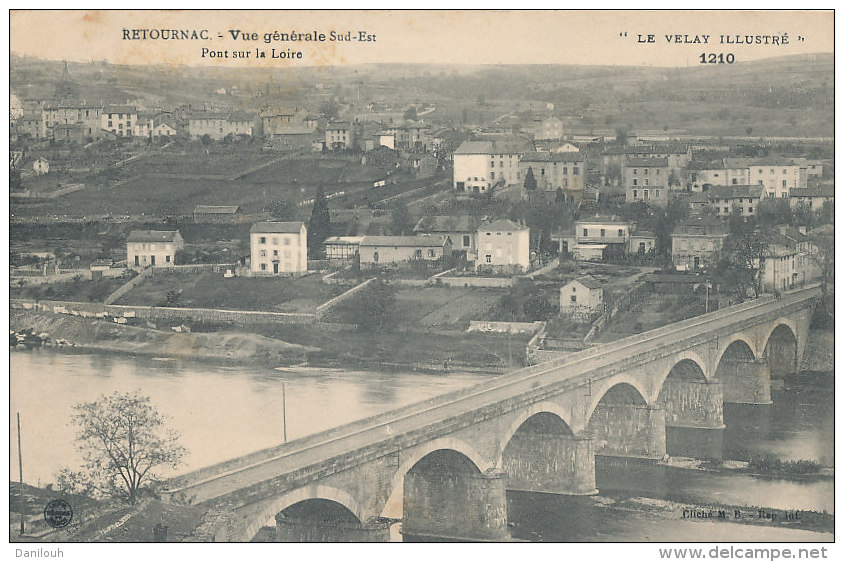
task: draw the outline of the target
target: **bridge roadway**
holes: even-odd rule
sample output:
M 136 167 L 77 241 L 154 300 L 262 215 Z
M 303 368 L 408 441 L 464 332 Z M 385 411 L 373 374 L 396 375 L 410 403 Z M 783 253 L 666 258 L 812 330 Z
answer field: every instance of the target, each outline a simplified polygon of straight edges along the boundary
M 568 357 L 519 370 L 461 390 L 294 441 L 169 479 L 164 497 L 177 497 L 181 493 L 195 505 L 210 502 L 236 489 L 248 487 L 285 474 L 320 472 L 313 467 L 332 464 L 335 470 L 365 461 L 366 450 L 377 447 L 383 452 L 385 445 L 400 450 L 403 439 L 435 426 L 446 428 L 449 420 L 472 411 L 482 412 L 484 408 L 519 397 L 523 402 L 534 402 L 546 395 L 554 395 L 614 375 L 613 366 L 633 360 L 643 364 L 658 356 L 682 349 L 713 335 L 739 330 L 748 323 L 776 318 L 820 295 L 817 286 L 783 294 L 781 299 L 765 297 L 635 335 L 573 354 Z

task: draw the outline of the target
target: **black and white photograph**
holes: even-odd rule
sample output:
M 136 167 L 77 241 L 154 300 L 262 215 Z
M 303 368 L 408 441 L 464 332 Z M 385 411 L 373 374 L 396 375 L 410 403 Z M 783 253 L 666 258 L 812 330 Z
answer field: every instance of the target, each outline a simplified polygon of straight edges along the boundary
M 828 559 L 835 541 L 834 495 L 834 11 L 532 10 L 11 10 L 9 14 L 9 552 L 16 558 L 102 559 L 140 552 L 166 559 L 177 547 L 136 543 L 463 543 L 497 557 L 478 543 L 557 543 L 549 555 L 587 557 L 616 542 L 613 555 L 655 560 L 683 558 Z M 307 555 L 309 548 L 251 545 L 253 555 Z M 128 543 L 117 551 L 79 543 Z

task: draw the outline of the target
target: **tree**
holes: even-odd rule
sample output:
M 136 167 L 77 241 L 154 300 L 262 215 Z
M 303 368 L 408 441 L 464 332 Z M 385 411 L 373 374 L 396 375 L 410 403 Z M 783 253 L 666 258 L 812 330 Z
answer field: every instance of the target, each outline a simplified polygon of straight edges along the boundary
M 393 210 L 391 214 L 391 229 L 393 234 L 398 235 L 404 235 L 410 233 L 415 225 L 414 217 L 409 212 L 407 206 L 400 202 Z
M 339 106 L 334 96 L 332 96 L 323 100 L 320 105 L 320 112 L 325 118 L 330 120 L 335 119 L 339 116 Z
M 68 491 L 83 491 L 100 495 L 104 494 L 122 496 L 130 503 L 135 503 L 141 490 L 153 486 L 159 477 L 154 470 L 163 467 L 178 468 L 186 451 L 178 442 L 178 433 L 165 429 L 163 416 L 151 405 L 149 397 L 142 396 L 138 393 L 116 393 L 104 395 L 92 402 L 85 402 L 73 407 L 77 412 L 73 419 L 79 428 L 76 438 L 77 448 L 85 462 L 84 469 L 76 473 L 63 468 L 59 478 L 59 486 Z
M 415 106 L 411 106 L 404 112 L 403 116 L 404 120 L 408 120 L 417 121 L 417 109 Z
M 314 259 L 321 259 L 324 253 L 324 242 L 331 234 L 331 226 L 330 213 L 328 208 L 327 201 L 322 186 L 319 186 L 315 195 L 313 208 L 308 227 L 308 232 L 307 241 L 309 258 Z
M 10 183 L 9 181 L 10 190 L 15 191 L 22 189 L 22 181 L 20 172 L 16 168 L 12 167 L 10 170 Z
M 529 191 L 534 191 L 537 187 L 537 182 L 533 172 L 532 167 L 529 167 L 525 175 L 524 188 Z
M 359 329 L 367 331 L 380 331 L 388 324 L 392 317 L 396 301 L 396 292 L 393 286 L 387 284 L 381 278 L 377 278 L 360 290 L 357 298 L 353 303 L 352 309 L 356 323 Z
M 824 229 L 820 229 L 808 237 L 814 247 L 809 255 L 809 259 L 817 266 L 820 271 L 822 294 L 826 302 L 829 285 L 834 283 L 834 232 L 824 232 Z
M 288 200 L 284 199 L 281 199 L 272 203 L 269 208 L 268 211 L 274 220 L 283 221 L 290 221 L 294 219 L 296 214 L 296 206 Z

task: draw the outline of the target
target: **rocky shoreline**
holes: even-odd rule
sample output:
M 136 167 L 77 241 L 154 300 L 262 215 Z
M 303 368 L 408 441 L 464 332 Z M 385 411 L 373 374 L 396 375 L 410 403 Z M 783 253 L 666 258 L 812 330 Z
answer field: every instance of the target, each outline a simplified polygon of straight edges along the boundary
M 834 331 L 828 330 L 816 330 L 814 329 L 809 332 L 808 340 L 804 351 L 800 368 L 800 371 L 829 372 L 834 370 Z

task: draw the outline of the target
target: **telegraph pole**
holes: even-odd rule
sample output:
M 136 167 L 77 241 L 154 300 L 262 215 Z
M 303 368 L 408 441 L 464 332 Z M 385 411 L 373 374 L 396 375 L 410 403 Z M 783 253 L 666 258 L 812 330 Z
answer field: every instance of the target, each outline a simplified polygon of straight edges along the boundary
M 282 395 L 283 417 L 283 435 L 284 443 L 288 442 L 287 441 L 286 416 L 286 391 L 285 384 L 283 381 L 282 386 Z
M 21 441 L 20 418 L 20 413 L 17 411 L 17 435 L 19 459 L 19 500 L 20 522 L 20 528 L 19 533 L 22 537 L 25 533 L 24 507 L 23 490 L 22 464 Z

